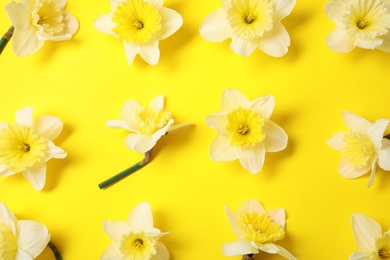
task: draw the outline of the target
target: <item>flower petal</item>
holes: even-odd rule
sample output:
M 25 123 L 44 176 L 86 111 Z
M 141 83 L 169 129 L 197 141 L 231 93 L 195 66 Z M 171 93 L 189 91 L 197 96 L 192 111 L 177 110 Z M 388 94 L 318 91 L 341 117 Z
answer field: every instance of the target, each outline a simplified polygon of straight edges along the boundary
M 18 247 L 27 253 L 34 259 L 45 249 L 51 237 L 46 226 L 40 223 L 33 221 L 25 220 L 18 221 L 19 228 Z
M 94 25 L 97 30 L 104 34 L 109 34 L 109 35 L 113 34 L 113 33 L 112 29 L 117 25 L 113 22 L 112 21 L 112 15 L 108 14 L 104 14 L 100 16 L 94 21 Z
M 390 52 L 390 33 L 386 33 L 388 34 L 382 36 L 383 41 L 381 45 L 376 47 L 378 48 L 377 49 L 381 50 L 385 52 Z M 389 8 L 388 6 L 387 8 Z
M 0 177 L 4 177 L 9 176 L 16 174 L 16 173 L 9 169 L 7 167 L 5 164 L 1 164 L 0 167 Z
M 344 145 L 344 140 L 343 142 L 344 135 L 345 133 L 340 132 L 335 134 L 327 140 L 327 143 L 329 146 L 337 151 L 342 152 Z
M 120 221 L 115 220 L 113 221 L 105 220 L 107 221 L 103 221 L 103 227 L 104 231 L 110 239 L 118 244 L 120 244 L 124 236 L 128 234 L 132 231 L 130 227 L 125 223 Z
M 163 8 L 163 0 L 146 0 L 144 1 L 151 4 L 158 10 L 161 10 L 159 9 Z
M 3 122 L 0 122 L 0 130 L 1 130 L 8 127 L 8 124 Z
M 63 30 L 63 34 L 67 34 L 74 35 L 77 31 L 79 27 L 79 23 L 76 17 L 70 13 L 65 11 L 63 13 L 63 22 L 65 26 Z
M 277 152 L 282 150 L 286 148 L 288 141 L 288 137 L 285 131 L 278 125 L 269 119 L 265 124 L 263 129 L 266 135 L 264 140 L 264 144 L 266 152 Z
M 132 131 L 132 130 L 129 126 L 127 122 L 122 120 L 107 120 L 106 125 L 107 127 L 114 128 L 121 128 L 126 129 L 130 131 Z
M 225 244 L 222 248 L 222 253 L 227 256 L 245 255 L 250 254 L 255 254 L 259 252 L 259 250 L 255 248 L 251 245 L 251 241 L 247 239 L 243 239 L 233 242 L 229 242 Z
M 15 259 L 13 260 L 33 260 L 33 259 L 28 253 L 24 251 L 20 248 L 18 248 L 16 254 Z
M 41 136 L 46 138 L 52 141 L 58 137 L 58 136 L 61 132 L 63 128 L 63 123 L 58 117 L 52 116 L 38 116 L 34 121 L 33 125 L 33 129 L 35 132 Z
M 372 143 L 374 144 L 375 148 L 379 149 L 381 148 L 383 136 L 386 129 L 389 123 L 389 120 L 385 119 L 379 119 L 370 126 L 367 133 Z
M 228 24 L 226 12 L 223 8 L 219 8 L 208 15 L 202 22 L 199 30 L 201 37 L 208 41 L 215 42 L 222 42 L 228 38 L 232 37 L 232 30 L 229 24 Z
M 262 116 L 265 120 L 268 120 L 271 116 L 274 109 L 275 103 L 274 97 L 271 95 L 267 95 L 262 97 L 257 98 L 250 102 L 249 107 L 249 108 L 253 110 L 258 114 Z
M 276 253 L 288 259 L 289 260 L 297 260 L 297 258 L 295 257 L 288 251 L 284 248 L 276 244 L 272 244 L 275 246 L 280 250 Z
M 111 9 L 114 11 L 116 10 L 119 3 L 121 2 L 125 2 L 125 0 L 110 0 Z
M 296 3 L 296 0 L 276 0 L 278 1 L 273 1 L 274 5 L 274 13 L 275 11 L 274 17 L 274 21 L 278 21 L 277 22 L 281 20 L 290 14 L 294 7 Z
M 176 134 L 193 125 L 191 122 L 186 122 L 184 123 L 173 125 L 170 126 L 167 131 L 167 134 Z
M 66 152 L 62 149 L 54 144 L 53 142 L 49 141 L 47 142 L 48 148 L 47 152 L 48 158 L 47 156 L 46 161 L 52 158 L 54 158 L 61 159 L 66 157 L 67 156 L 67 152 Z
M 230 49 L 235 53 L 240 55 L 244 57 L 247 57 L 254 52 L 257 47 L 257 46 L 256 42 L 249 40 L 245 40 L 237 37 L 233 37 L 231 42 L 230 45 Z
M 370 260 L 371 258 L 371 254 L 361 252 L 357 251 L 355 251 L 349 256 L 348 260 Z
M 265 159 L 265 148 L 264 143 L 259 143 L 252 147 L 237 147 L 237 154 L 241 164 L 244 168 L 245 169 L 253 174 L 259 173 L 261 170 L 263 166 Z
M 44 41 L 40 40 L 37 35 L 35 30 L 32 28 L 28 28 L 24 30 L 15 30 L 13 35 L 12 38 L 12 43 L 13 49 L 16 55 L 19 56 L 26 56 L 34 53 L 40 49 L 43 45 Z
M 276 57 L 280 57 L 284 55 L 288 52 L 288 48 L 290 45 L 290 37 L 284 26 L 280 23 L 279 22 L 275 23 L 272 30 L 267 32 L 261 37 L 258 40 L 257 46 L 265 53 L 271 56 Z
M 32 118 L 33 108 L 31 105 L 30 107 L 26 107 L 18 110 L 17 112 L 16 110 L 16 121 L 18 124 L 27 126 L 31 127 L 32 125 Z
M 213 161 L 225 162 L 234 160 L 238 158 L 238 156 L 235 148 L 230 145 L 230 143 L 229 139 L 220 135 L 217 135 L 212 142 L 210 148 L 210 156 Z
M 150 150 L 155 146 L 156 142 L 156 141 L 153 140 L 152 136 L 143 134 L 129 134 L 126 139 L 125 141 L 125 145 L 129 147 L 132 150 L 139 151 L 137 152 L 144 153 Z
M 227 129 L 226 131 L 226 126 L 228 122 L 226 115 L 226 112 L 217 112 L 210 115 L 208 115 L 205 120 L 207 125 L 212 128 L 216 130 L 220 135 L 227 136 L 228 134 Z
M 105 250 L 102 255 L 101 254 L 100 260 L 122 260 L 122 254 L 119 247 L 117 243 L 110 243 L 110 244 Z
M 366 165 L 360 169 L 355 168 L 350 166 L 350 162 L 345 159 L 342 159 L 339 165 L 338 170 L 341 175 L 345 178 L 346 178 L 350 179 L 359 177 L 363 175 L 368 172 L 371 168 L 371 165 L 367 163 L 367 165 Z
M 156 254 L 151 257 L 150 260 L 168 260 L 170 255 L 168 250 L 162 242 L 158 241 L 156 244 Z
M 55 7 L 59 9 L 64 9 L 66 5 L 67 1 L 68 0 L 56 0 L 55 2 L 54 0 Z
M 265 214 L 267 213 L 261 204 L 261 203 L 256 200 L 250 199 L 251 200 L 247 200 L 242 203 L 237 210 L 237 215 L 239 215 L 239 216 L 246 213 Z
M 364 252 L 370 252 L 376 249 L 375 243 L 376 239 L 382 236 L 382 228 L 377 222 L 366 215 L 359 213 L 353 213 L 351 221 L 353 234 L 356 242 L 360 250 Z
M 349 52 L 353 49 L 355 48 L 355 37 L 351 34 L 350 34 L 346 31 L 340 28 L 335 28 L 331 33 L 327 35 L 326 40 L 327 46 L 333 51 L 340 53 L 345 53 Z
M 21 4 L 23 3 L 18 3 L 14 1 L 10 1 L 12 2 L 7 3 L 4 7 L 10 20 L 12 24 L 15 28 L 17 30 L 24 30 L 30 27 L 30 11 L 27 5 Z
M 244 229 L 241 227 L 240 223 L 237 218 L 237 215 L 233 212 L 226 206 L 224 206 L 224 209 L 229 222 L 233 232 L 237 238 L 241 239 L 245 238 L 246 234 Z
M 268 211 L 267 210 L 267 214 L 272 220 L 272 221 L 279 225 L 284 229 L 285 228 L 286 218 L 286 214 L 284 209 L 280 208 L 279 209 L 275 209 Z
M 158 32 L 157 37 L 158 40 L 162 40 L 165 39 L 173 34 L 181 27 L 183 23 L 183 19 L 181 15 L 177 12 L 174 10 L 167 8 L 163 7 L 160 12 L 161 18 L 161 30 Z
M 166 125 L 162 128 L 158 129 L 157 131 L 152 134 L 152 140 L 155 142 L 157 142 L 160 138 L 166 134 L 167 134 L 168 129 L 174 122 L 174 120 L 172 119 L 170 119 L 167 124 L 168 125 Z
M 139 45 L 139 53 L 142 58 L 149 64 L 155 66 L 153 65 L 157 65 L 158 62 L 160 57 L 160 51 L 158 47 L 159 43 L 158 39 L 154 41 L 151 41 L 151 42 Z
M 327 16 L 329 18 L 335 23 L 337 27 L 341 27 L 344 25 L 343 20 L 344 15 L 345 15 L 347 4 L 348 3 L 344 1 L 334 0 L 333 0 L 326 3 L 325 4 L 324 9 L 325 13 Z
M 151 209 L 149 203 L 145 202 L 140 202 L 142 203 L 137 204 L 130 213 L 126 221 L 127 224 L 132 228 L 135 233 L 141 232 L 146 229 L 151 228 L 153 228 L 153 218 Z
M 278 246 L 277 248 L 276 245 L 272 243 L 260 244 L 262 243 L 257 243 L 253 241 L 252 240 L 251 245 L 259 250 L 266 252 L 270 254 L 275 254 L 279 252 Z
M 17 220 L 13 213 L 12 213 L 4 203 L 0 202 L 0 223 L 2 223 L 11 229 L 14 235 L 18 234 L 17 233 Z
M 371 170 L 371 172 L 368 184 L 367 183 L 367 188 L 369 188 L 373 183 L 376 173 L 376 160 L 373 160 Z
M 136 55 L 140 53 L 141 50 L 140 49 L 139 45 L 134 43 L 128 43 L 124 41 L 125 52 L 127 60 L 129 65 L 131 65 Z
M 152 107 L 158 109 L 164 109 L 164 96 L 160 95 L 156 96 L 150 103 L 150 107 Z
M 44 187 L 46 179 L 46 164 L 37 164 L 30 168 L 28 168 L 22 173 L 23 175 L 30 183 L 34 188 L 35 190 L 40 191 Z
M 239 107 L 243 107 L 246 108 L 249 104 L 250 102 L 246 96 L 238 90 L 230 88 L 224 91 L 222 95 L 221 102 L 221 110 L 224 112 L 229 112 L 229 113 L 233 110 Z
M 377 151 L 378 161 L 378 163 L 379 167 L 387 171 L 390 171 L 390 140 L 383 138 L 382 141 L 382 147 L 381 149 Z
M 342 117 L 344 122 L 348 129 L 354 132 L 357 132 L 364 135 L 367 135 L 367 132 L 370 127 L 373 124 L 364 118 L 358 115 L 347 111 L 343 111 L 342 113 Z

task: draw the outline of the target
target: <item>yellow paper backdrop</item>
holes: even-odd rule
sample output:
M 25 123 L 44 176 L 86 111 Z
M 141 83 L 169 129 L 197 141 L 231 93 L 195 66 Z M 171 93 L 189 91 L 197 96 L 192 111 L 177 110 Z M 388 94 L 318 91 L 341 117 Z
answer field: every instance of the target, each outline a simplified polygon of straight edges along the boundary
M 334 53 L 326 46 L 325 37 L 335 26 L 323 13 L 325 1 L 300 0 L 291 15 L 282 21 L 291 36 L 291 48 L 283 58 L 272 58 L 258 50 L 245 59 L 229 50 L 229 40 L 219 44 L 203 40 L 199 34 L 199 25 L 208 14 L 222 5 L 218 0 L 178 1 L 166 0 L 164 5 L 179 12 L 185 22 L 176 34 L 160 42 L 161 57 L 158 66 L 149 66 L 138 56 L 131 67 L 127 65 L 122 41 L 100 33 L 93 27 L 93 22 L 100 14 L 111 12 L 109 0 L 70 0 L 66 9 L 78 18 L 81 28 L 71 41 L 53 43 L 49 42 L 36 53 L 27 57 L 16 57 L 9 44 L 0 58 L 0 121 L 13 123 L 15 111 L 26 106 L 34 106 L 34 117 L 44 114 L 59 116 L 64 122 L 64 129 L 55 143 L 69 153 L 64 160 L 54 159 L 48 162 L 46 187 L 38 193 L 20 174 L 0 179 L 0 199 L 21 219 L 31 219 L 46 224 L 64 259 L 98 259 L 110 241 L 102 229 L 102 220 L 124 220 L 137 202 L 148 201 L 152 207 L 156 228 L 173 232 L 162 239 L 174 260 L 229 259 L 220 252 L 224 242 L 236 240 L 221 206 L 227 205 L 234 210 L 245 200 L 252 198 L 261 202 L 266 209 L 283 208 L 287 211 L 286 238 L 278 243 L 302 260 L 347 259 L 353 250 L 357 250 L 350 226 L 351 214 L 355 212 L 365 213 L 378 221 L 387 231 L 390 227 L 388 202 L 390 197 L 390 174 L 380 169 L 371 188 L 366 188 L 368 175 L 352 180 L 343 179 L 336 171 L 341 155 L 327 146 L 325 141 L 334 133 L 347 130 L 341 119 L 341 111 L 347 110 L 358 114 L 372 121 L 382 118 L 390 118 L 389 54 L 383 52 L 357 49 L 347 54 Z M 267 153 L 264 168 L 259 174 L 253 175 L 243 169 L 237 161 L 223 163 L 211 161 L 207 152 L 216 132 L 205 124 L 205 116 L 219 110 L 221 94 L 227 88 L 237 88 L 251 99 L 268 94 L 275 95 L 276 105 L 271 119 L 284 128 L 290 138 L 287 148 L 279 153 Z M 119 118 L 120 108 L 127 99 L 135 99 L 146 106 L 158 93 L 165 96 L 167 109 L 171 111 L 177 123 L 192 121 L 194 126 L 179 134 L 162 138 L 154 149 L 152 162 L 140 171 L 105 190 L 100 190 L 97 184 L 142 159 L 142 155 L 125 147 L 126 130 L 106 128 L 106 120 Z M 0 12 L 0 32 L 5 32 L 11 24 L 3 8 Z M 275 260 L 284 258 L 261 253 L 255 258 Z M 38 260 L 54 259 L 50 251 L 45 250 Z M 2 6 L 9 1 L 1 0 Z

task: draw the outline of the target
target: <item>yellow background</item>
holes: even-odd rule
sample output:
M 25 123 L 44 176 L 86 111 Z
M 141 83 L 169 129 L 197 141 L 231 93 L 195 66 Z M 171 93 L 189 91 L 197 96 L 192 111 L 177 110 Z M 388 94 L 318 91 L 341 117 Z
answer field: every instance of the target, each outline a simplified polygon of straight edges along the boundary
M 203 40 L 199 34 L 199 24 L 208 14 L 222 5 L 218 0 L 178 1 L 166 0 L 163 6 L 179 11 L 185 23 L 174 35 L 160 42 L 161 57 L 158 66 L 150 66 L 137 56 L 132 66 L 128 66 L 122 42 L 110 36 L 102 34 L 94 28 L 93 22 L 100 14 L 111 12 L 109 0 L 82 1 L 70 0 L 66 9 L 78 18 L 81 28 L 72 40 L 58 43 L 47 42 L 41 50 L 27 57 L 16 57 L 9 43 L 0 58 L 0 121 L 15 123 L 15 111 L 26 106 L 35 106 L 34 117 L 44 114 L 55 115 L 63 120 L 65 128 L 55 143 L 69 153 L 64 160 L 53 159 L 48 162 L 46 187 L 38 193 L 20 174 L 0 179 L 0 199 L 21 219 L 30 219 L 46 224 L 64 260 L 98 259 L 110 242 L 102 228 L 102 220 L 125 220 L 132 208 L 141 201 L 148 201 L 152 207 L 156 228 L 173 232 L 162 239 L 174 260 L 229 259 L 220 252 L 224 242 L 236 240 L 221 206 L 227 205 L 234 211 L 245 200 L 252 198 L 261 202 L 266 209 L 283 207 L 287 213 L 286 238 L 278 242 L 301 260 L 346 259 L 357 248 L 350 226 L 351 214 L 355 212 L 365 213 L 378 221 L 386 230 L 390 228 L 389 214 L 390 174 L 380 169 L 371 188 L 366 188 L 368 175 L 352 180 L 343 179 L 336 171 L 341 155 L 326 145 L 326 140 L 334 133 L 347 130 L 342 121 L 341 112 L 347 110 L 358 114 L 372 121 L 382 118 L 390 118 L 389 110 L 390 88 L 388 84 L 390 55 L 384 52 L 356 49 L 347 54 L 337 54 L 326 47 L 325 38 L 335 26 L 323 12 L 325 1 L 300 0 L 290 15 L 282 21 L 291 36 L 291 45 L 288 53 L 282 58 L 273 58 L 257 50 L 246 59 L 229 50 L 229 40 L 219 44 Z M 287 149 L 277 153 L 267 153 L 263 170 L 257 176 L 246 172 L 237 161 L 223 163 L 211 161 L 208 151 L 216 132 L 205 124 L 205 116 L 219 110 L 221 94 L 227 88 L 237 88 L 251 99 L 268 94 L 275 95 L 276 105 L 271 119 L 285 129 L 289 137 Z M 179 134 L 162 138 L 155 147 L 152 162 L 144 168 L 106 190 L 100 190 L 97 184 L 142 159 L 142 155 L 127 148 L 123 143 L 127 134 L 125 130 L 107 128 L 105 124 L 107 119 L 119 119 L 120 108 L 127 99 L 134 99 L 147 106 L 158 93 L 165 96 L 167 109 L 171 111 L 177 123 L 192 121 L 194 126 Z M 11 25 L 4 9 L 0 13 L 0 31 L 5 32 Z M 261 253 L 255 258 L 274 260 L 284 258 Z M 45 250 L 38 260 L 54 259 L 49 250 Z M 1 0 L 2 6 L 9 1 Z

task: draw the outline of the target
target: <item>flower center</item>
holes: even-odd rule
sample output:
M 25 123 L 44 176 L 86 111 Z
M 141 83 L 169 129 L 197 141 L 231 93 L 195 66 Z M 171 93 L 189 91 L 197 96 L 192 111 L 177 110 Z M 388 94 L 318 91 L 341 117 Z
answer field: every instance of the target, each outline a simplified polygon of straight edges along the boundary
M 155 244 L 154 240 L 146 237 L 145 233 L 142 233 L 138 234 L 130 234 L 124 237 L 121 244 L 120 249 L 123 258 L 121 258 L 125 260 L 142 259 L 150 259 L 150 257 L 156 254 Z
M 63 11 L 56 7 L 56 2 L 53 0 L 38 0 L 35 7 L 31 13 L 32 17 L 32 22 L 35 27 L 43 34 L 47 36 L 52 36 L 59 33 L 63 31 L 65 26 L 63 22 L 64 17 L 63 16 Z
M 31 128 L 23 125 L 14 124 L 2 129 L 0 132 L 0 147 L 3 149 L 0 149 L 0 163 L 5 164 L 10 169 L 16 173 L 24 171 L 26 168 L 31 167 L 37 162 L 41 161 L 45 157 L 45 153 L 47 146 L 45 139 L 34 133 Z
M 272 221 L 272 219 L 266 214 L 245 213 L 240 216 L 240 221 L 243 225 L 247 235 L 246 238 L 257 243 L 265 244 L 266 243 L 271 243 L 275 242 L 284 238 L 285 232 L 283 228 L 279 225 Z
M 7 226 L 1 223 L 0 224 L 0 259 L 5 260 L 13 260 L 16 258 L 17 246 L 17 241 L 12 232 Z
M 233 31 L 236 36 L 245 40 L 254 40 L 262 36 L 265 32 L 270 31 L 273 27 L 273 12 L 272 3 L 268 0 L 232 0 L 231 6 L 227 12 L 227 18 L 230 25 Z
M 374 147 L 369 138 L 353 132 L 348 132 L 350 133 L 345 133 L 343 138 L 344 144 L 343 151 L 343 155 L 349 162 L 352 167 L 360 169 L 367 165 L 372 155 L 374 155 Z
M 262 141 L 265 137 L 265 133 L 263 129 L 264 123 L 264 119 L 259 115 L 250 109 L 239 107 L 227 115 L 228 122 L 226 126 L 226 129 L 230 136 L 230 142 L 232 146 L 251 147 Z
M 150 41 L 153 37 L 161 28 L 161 17 L 158 10 L 151 4 L 143 1 L 144 0 L 127 0 L 119 3 L 117 8 L 113 14 L 112 21 L 117 25 L 113 28 L 113 32 L 120 38 L 125 41 L 129 43 L 133 42 L 138 43 L 145 43 Z
M 156 131 L 164 127 L 172 117 L 171 113 L 161 109 L 159 109 L 152 107 L 142 107 L 141 109 L 135 110 L 135 114 L 133 118 L 135 118 L 135 123 L 137 124 L 139 132 L 143 134 L 147 134 L 150 135 L 154 133 Z
M 376 242 L 377 253 L 380 259 L 390 259 L 390 234 L 389 232 L 385 232 L 383 236 L 377 239 Z

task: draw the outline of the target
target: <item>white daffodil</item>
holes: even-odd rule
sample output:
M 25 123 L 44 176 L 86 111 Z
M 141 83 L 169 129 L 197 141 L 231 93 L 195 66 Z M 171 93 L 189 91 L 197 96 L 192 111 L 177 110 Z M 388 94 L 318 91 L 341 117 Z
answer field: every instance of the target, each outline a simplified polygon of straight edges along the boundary
M 0 176 L 9 176 L 18 173 L 22 173 L 25 178 L 29 181 L 36 190 L 40 190 L 44 187 L 46 178 L 46 162 L 52 158 L 64 158 L 67 154 L 65 151 L 58 147 L 52 142 L 60 133 L 63 127 L 63 123 L 59 118 L 52 116 L 39 116 L 33 122 L 32 117 L 33 107 L 28 107 L 20 109 L 16 113 L 16 124 L 7 124 L 0 121 Z
M 390 230 L 382 234 L 382 228 L 376 221 L 365 215 L 360 213 L 356 213 L 352 215 L 352 219 L 351 221 L 353 234 L 360 251 L 355 251 L 350 255 L 349 260 L 371 260 L 390 259 Z
M 182 26 L 183 22 L 181 15 L 175 11 L 171 9 L 163 7 L 163 0 L 110 0 L 112 11 L 110 14 L 104 14 L 97 18 L 94 23 L 95 27 L 101 32 L 105 34 L 110 34 L 117 38 L 121 39 L 124 43 L 125 51 L 129 65 L 131 65 L 136 55 L 139 54 L 145 61 L 151 65 L 155 65 L 159 62 L 160 52 L 158 45 L 160 41 L 172 35 Z
M 61 41 L 70 39 L 78 29 L 78 20 L 71 14 L 64 10 L 67 2 L 66 0 L 20 0 L 20 2 L 12 1 L 5 5 L 5 8 L 12 23 L 15 28 L 12 41 L 12 46 L 17 56 L 25 56 L 36 52 L 42 47 L 45 41 Z
M 270 56 L 280 57 L 286 54 L 290 45 L 290 37 L 284 26 L 281 24 L 281 20 L 290 14 L 295 5 L 296 0 L 222 0 L 222 7 L 211 13 L 202 21 L 200 28 L 200 35 L 205 39 L 212 42 L 222 42 L 228 38 L 232 39 L 230 46 L 232 51 L 243 56 L 248 56 L 258 48 Z
M 168 233 L 163 233 L 158 229 L 153 227 L 153 218 L 150 206 L 147 202 L 142 202 L 135 206 L 127 218 L 126 222 L 116 221 L 103 221 L 103 227 L 105 232 L 112 241 L 101 256 L 100 260 L 169 260 L 169 252 L 163 243 L 158 240 Z
M 257 254 L 260 250 L 271 254 L 278 254 L 290 260 L 295 260 L 296 258 L 284 248 L 274 243 L 275 242 L 284 238 L 285 234 L 285 213 L 284 209 L 275 209 L 267 212 L 257 200 L 247 200 L 241 204 L 236 213 L 232 212 L 229 208 L 225 206 L 225 211 L 235 236 L 240 240 L 233 242 L 228 242 L 223 246 L 222 251 L 226 256 L 247 255 Z
M 275 101 L 272 95 L 257 98 L 250 102 L 247 97 L 239 91 L 234 89 L 228 89 L 223 92 L 221 103 L 221 111 L 213 114 L 206 117 L 206 122 L 208 126 L 215 129 L 218 133 L 211 145 L 210 152 L 211 159 L 217 161 L 229 161 L 238 159 L 243 167 L 251 173 L 256 173 L 260 172 L 263 166 L 266 152 L 276 152 L 284 149 L 287 145 L 288 137 L 284 130 L 270 119 L 274 106 Z
M 34 221 L 26 220 L 17 220 L 13 213 L 2 203 L 0 201 L 0 259 L 7 260 L 21 260 L 34 259 L 43 251 L 50 241 L 50 235 L 45 225 Z
M 385 119 L 380 119 L 373 123 L 351 112 L 343 111 L 342 116 L 344 122 L 349 130 L 348 132 L 343 132 L 337 133 L 330 138 L 327 143 L 330 147 L 342 153 L 342 159 L 339 165 L 338 169 L 341 175 L 346 178 L 358 178 L 371 170 L 371 175 L 369 180 L 368 187 L 372 184 L 375 176 L 377 163 L 381 169 L 389 171 L 390 169 L 390 140 L 383 137 L 390 120 Z
M 192 124 L 190 123 L 186 123 L 175 125 L 173 125 L 174 121 L 170 112 L 166 111 L 164 107 L 164 97 L 161 94 L 153 99 L 148 107 L 141 106 L 137 101 L 131 100 L 126 101 L 120 112 L 121 120 L 107 120 L 107 127 L 118 128 L 123 128 L 131 132 L 127 137 L 125 143 L 131 150 L 135 150 L 141 153 L 145 153 L 153 148 L 158 140 L 167 133 L 174 133 Z
M 378 49 L 386 52 L 390 52 L 390 36 L 389 32 L 390 26 L 390 2 L 386 0 L 333 0 L 325 4 L 325 14 L 336 24 L 336 28 L 327 36 L 326 41 L 329 48 L 335 52 L 346 53 L 357 47 L 368 49 Z

